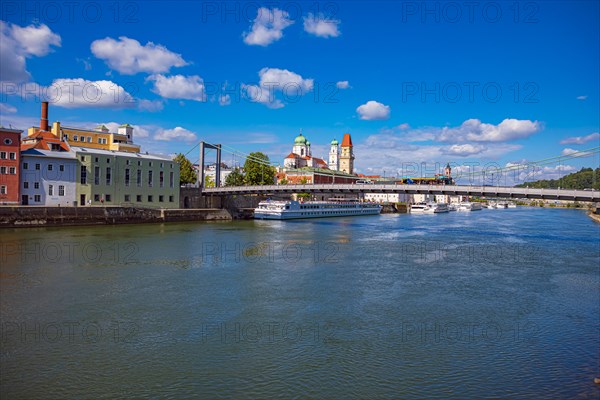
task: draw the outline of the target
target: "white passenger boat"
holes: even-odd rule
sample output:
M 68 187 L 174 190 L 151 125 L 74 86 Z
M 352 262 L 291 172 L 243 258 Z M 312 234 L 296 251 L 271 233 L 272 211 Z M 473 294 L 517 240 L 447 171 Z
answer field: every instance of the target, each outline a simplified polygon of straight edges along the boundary
M 517 205 L 514 203 L 509 203 L 507 207 L 510 208 L 517 208 Z
M 307 202 L 289 201 L 279 201 L 268 200 L 260 202 L 258 206 L 254 211 L 254 219 L 274 219 L 278 220 L 311 218 L 326 217 L 334 217 L 368 215 L 375 215 L 380 214 L 382 207 L 381 205 L 374 203 L 351 200 L 312 201 Z
M 449 209 L 447 203 L 414 203 L 410 209 L 411 213 L 420 214 L 427 214 L 440 213 L 449 212 Z

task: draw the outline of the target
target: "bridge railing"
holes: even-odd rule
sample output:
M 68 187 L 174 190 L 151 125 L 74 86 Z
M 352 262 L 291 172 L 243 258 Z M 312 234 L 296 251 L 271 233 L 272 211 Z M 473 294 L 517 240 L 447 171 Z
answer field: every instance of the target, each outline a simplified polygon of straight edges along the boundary
M 307 193 L 330 192 L 365 193 L 391 193 L 424 194 L 469 195 L 492 197 L 527 198 L 586 201 L 600 201 L 600 191 L 590 190 L 550 189 L 524 188 L 497 186 L 457 185 L 402 184 L 304 184 L 302 185 L 276 185 L 254 186 L 241 186 L 210 188 L 203 189 L 203 193 L 220 195 L 233 194 L 244 194 Z

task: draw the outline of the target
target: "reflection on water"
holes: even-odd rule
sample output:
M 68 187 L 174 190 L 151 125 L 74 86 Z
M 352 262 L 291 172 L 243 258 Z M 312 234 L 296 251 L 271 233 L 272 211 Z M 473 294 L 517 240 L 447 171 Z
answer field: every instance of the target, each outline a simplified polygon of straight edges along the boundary
M 600 389 L 592 381 L 598 374 L 600 227 L 581 212 L 572 210 L 516 209 L 430 215 L 389 215 L 290 221 L 257 221 L 10 230 L 0 231 L 0 296 L 1 326 L 0 379 L 2 398 L 19 399 L 153 397 L 184 398 L 497 398 L 597 398 Z

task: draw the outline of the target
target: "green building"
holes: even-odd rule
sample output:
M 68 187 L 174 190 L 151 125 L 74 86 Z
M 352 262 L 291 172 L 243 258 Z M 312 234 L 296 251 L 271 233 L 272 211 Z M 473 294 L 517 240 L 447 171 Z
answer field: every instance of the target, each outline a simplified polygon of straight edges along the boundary
M 168 157 L 138 153 L 133 153 L 77 147 L 73 146 L 70 148 L 76 153 L 79 167 L 77 169 L 77 200 L 79 206 L 92 205 L 96 206 L 101 205 L 126 206 L 152 208 L 179 208 L 179 164 Z

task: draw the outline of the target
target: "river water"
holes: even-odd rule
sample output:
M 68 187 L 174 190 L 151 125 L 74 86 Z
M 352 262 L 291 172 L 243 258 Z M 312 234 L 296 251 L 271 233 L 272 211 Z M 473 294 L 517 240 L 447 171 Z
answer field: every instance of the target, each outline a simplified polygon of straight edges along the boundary
M 0 381 L 2 399 L 227 398 L 364 398 L 521 398 L 526 399 L 599 398 L 600 386 L 592 382 L 600 373 L 600 226 L 579 210 L 518 208 L 432 215 L 389 215 L 289 221 L 254 221 L 0 230 L 0 312 L 1 326 Z

